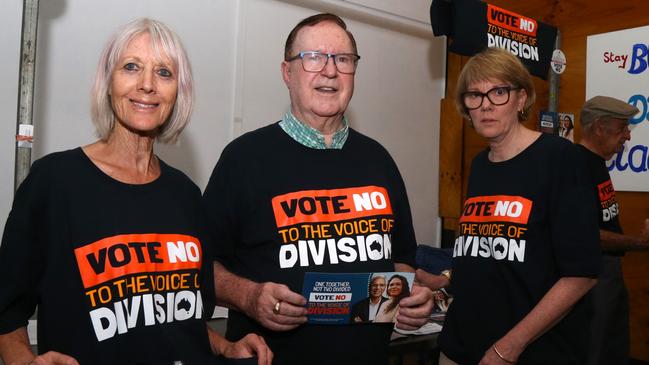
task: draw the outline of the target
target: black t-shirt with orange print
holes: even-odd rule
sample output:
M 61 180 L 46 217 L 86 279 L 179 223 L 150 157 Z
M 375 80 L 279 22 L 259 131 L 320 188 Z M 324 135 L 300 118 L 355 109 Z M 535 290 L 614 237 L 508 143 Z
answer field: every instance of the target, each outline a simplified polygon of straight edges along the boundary
M 596 277 L 599 269 L 598 230 L 591 190 L 583 170 L 576 165 L 575 147 L 569 142 L 555 136 L 543 134 L 527 148 L 509 160 L 495 163 L 488 160 L 488 150 L 482 152 L 473 160 L 467 195 L 460 220 L 459 233 L 454 245 L 453 284 L 454 301 L 449 309 L 439 341 L 442 350 L 448 357 L 461 364 L 476 364 L 495 342 L 522 320 L 561 277 Z M 586 355 L 589 323 L 587 301 L 581 300 L 570 313 L 547 332 L 530 344 L 519 358 L 519 364 L 583 364 Z
M 187 364 L 206 364 L 213 360 L 207 338 L 204 308 L 213 308 L 213 285 L 209 245 L 204 242 L 203 217 L 200 190 L 181 172 L 161 162 L 161 176 L 151 183 L 140 185 L 123 184 L 107 176 L 91 162 L 81 148 L 49 155 L 35 162 L 29 175 L 18 191 L 6 225 L 0 252 L 0 277 L 4 283 L 0 295 L 0 333 L 7 333 L 25 325 L 38 304 L 38 352 L 58 351 L 76 358 L 82 365 L 111 364 L 164 364 L 179 360 Z
M 294 292 L 301 293 L 305 272 L 378 272 L 393 271 L 395 261 L 413 265 L 416 245 L 409 207 L 404 185 L 395 163 L 385 149 L 375 141 L 351 129 L 342 149 L 314 149 L 303 146 L 288 135 L 276 123 L 244 135 L 232 142 L 223 152 L 204 194 L 217 259 L 233 272 L 257 282 L 272 282 L 285 284 Z M 274 364 L 329 364 L 334 363 L 387 364 L 388 344 L 392 326 L 383 324 L 347 325 L 304 325 L 290 332 L 274 332 L 264 329 L 255 321 L 231 309 L 228 324 L 227 337 L 233 341 L 251 332 L 262 334 L 275 354 Z
M 616 198 L 615 191 L 608 169 L 603 158 L 581 145 L 577 145 L 578 150 L 583 159 L 582 162 L 591 175 L 593 183 L 596 187 L 596 200 L 598 207 L 599 224 L 601 229 L 617 233 L 623 233 L 619 220 L 619 212 L 620 208 Z

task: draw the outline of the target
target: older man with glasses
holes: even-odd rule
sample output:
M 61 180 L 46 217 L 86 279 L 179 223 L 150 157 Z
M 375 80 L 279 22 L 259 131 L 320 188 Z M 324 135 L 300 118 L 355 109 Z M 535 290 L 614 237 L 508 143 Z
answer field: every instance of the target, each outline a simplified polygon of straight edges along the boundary
M 621 258 L 627 250 L 649 250 L 649 220 L 645 220 L 645 224 L 642 236 L 638 237 L 625 235 L 619 221 L 620 208 L 615 196 L 615 191 L 605 161 L 611 159 L 615 153 L 621 153 L 624 143 L 632 138 L 628 120 L 640 111 L 626 102 L 608 96 L 594 96 L 583 105 L 580 117 L 580 123 L 582 127 L 582 137 L 578 145 L 583 164 L 591 174 L 593 190 L 593 200 L 597 204 L 600 233 L 600 244 L 602 251 L 602 269 L 597 284 L 590 293 L 593 303 L 592 333 L 588 365 L 627 364 L 629 360 L 629 306 L 628 295 L 623 279 Z
M 389 340 L 393 324 L 307 325 L 306 299 L 300 294 L 305 272 L 370 272 L 413 271 L 416 246 L 409 205 L 403 181 L 392 158 L 380 144 L 350 128 L 345 113 L 354 89 L 354 76 L 360 59 L 354 38 L 341 18 L 331 14 L 319 14 L 303 20 L 289 34 L 281 67 L 283 79 L 289 91 L 291 105 L 281 121 L 246 134 L 232 142 L 223 152 L 203 196 L 216 246 L 217 259 L 215 263 L 216 291 L 219 300 L 231 308 L 226 337 L 233 339 L 252 333 L 262 334 L 275 354 L 275 364 L 329 364 L 334 363 L 387 364 Z M 415 329 L 425 324 L 432 309 L 432 294 L 427 288 L 415 286 L 411 296 L 401 300 L 397 328 Z

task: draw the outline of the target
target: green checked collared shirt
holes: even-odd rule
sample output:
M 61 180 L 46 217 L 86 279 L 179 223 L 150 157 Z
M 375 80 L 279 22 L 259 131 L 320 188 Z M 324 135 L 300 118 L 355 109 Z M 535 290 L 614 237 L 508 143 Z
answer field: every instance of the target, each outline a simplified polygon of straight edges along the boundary
M 331 145 L 327 147 L 323 134 L 314 128 L 298 120 L 289 109 L 282 120 L 279 124 L 282 129 L 294 140 L 307 147 L 315 149 L 341 149 L 345 143 L 349 133 L 349 128 L 347 119 L 343 116 L 343 127 L 334 133 Z

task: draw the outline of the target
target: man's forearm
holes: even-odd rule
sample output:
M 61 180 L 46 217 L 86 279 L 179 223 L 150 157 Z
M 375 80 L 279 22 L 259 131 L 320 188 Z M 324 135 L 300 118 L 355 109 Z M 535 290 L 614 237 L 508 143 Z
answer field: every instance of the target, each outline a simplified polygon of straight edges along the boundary
M 5 364 L 26 364 L 32 361 L 35 357 L 30 347 L 26 327 L 22 327 L 12 332 L 0 336 L 0 356 Z
M 642 250 L 649 250 L 649 238 L 645 237 L 638 237 L 621 234 L 618 233 L 600 229 L 600 243 L 603 250 L 621 251 Z
M 232 273 L 221 264 L 216 261 L 214 263 L 215 288 L 217 303 L 224 306 L 237 310 L 244 313 L 248 310 L 249 297 L 254 293 L 257 283 Z

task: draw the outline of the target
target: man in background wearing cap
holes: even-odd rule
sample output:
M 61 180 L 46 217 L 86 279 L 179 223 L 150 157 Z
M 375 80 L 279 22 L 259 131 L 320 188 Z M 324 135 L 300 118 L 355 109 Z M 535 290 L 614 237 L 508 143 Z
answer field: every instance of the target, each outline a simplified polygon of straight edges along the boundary
M 619 220 L 619 205 L 615 197 L 615 193 L 605 161 L 610 160 L 615 153 L 622 151 L 624 143 L 630 139 L 629 119 L 639 112 L 637 108 L 617 99 L 603 96 L 597 96 L 585 102 L 579 119 L 582 127 L 582 137 L 578 147 L 583 157 L 584 166 L 590 173 L 593 185 L 596 189 L 595 197 L 600 213 L 599 219 L 602 256 L 602 270 L 597 284 L 590 293 L 593 303 L 593 314 L 591 348 L 588 365 L 603 364 L 627 364 L 629 352 L 629 316 L 628 295 L 624 283 L 621 266 L 621 258 L 625 251 L 649 249 L 649 219 L 645 220 L 645 225 L 642 238 L 624 235 Z

